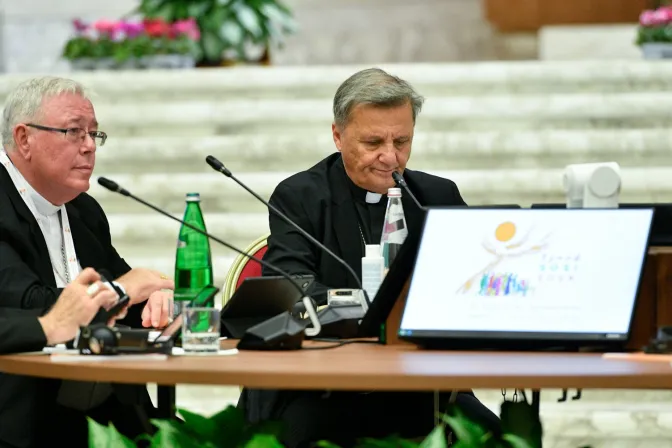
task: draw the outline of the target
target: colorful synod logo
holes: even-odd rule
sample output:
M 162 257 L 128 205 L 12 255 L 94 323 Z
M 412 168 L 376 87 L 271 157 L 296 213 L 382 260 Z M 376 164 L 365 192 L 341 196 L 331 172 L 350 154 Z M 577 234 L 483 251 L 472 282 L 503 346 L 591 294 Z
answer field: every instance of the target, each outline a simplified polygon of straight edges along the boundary
M 547 250 L 549 244 L 550 232 L 539 232 L 532 226 L 521 225 L 510 221 L 506 221 L 496 226 L 493 233 L 487 236 L 482 242 L 483 248 L 492 256 L 492 260 L 471 276 L 461 285 L 456 293 L 481 296 L 527 296 L 533 287 L 534 282 L 538 281 L 538 274 L 539 270 L 536 256 Z M 531 260 L 526 263 L 526 258 Z

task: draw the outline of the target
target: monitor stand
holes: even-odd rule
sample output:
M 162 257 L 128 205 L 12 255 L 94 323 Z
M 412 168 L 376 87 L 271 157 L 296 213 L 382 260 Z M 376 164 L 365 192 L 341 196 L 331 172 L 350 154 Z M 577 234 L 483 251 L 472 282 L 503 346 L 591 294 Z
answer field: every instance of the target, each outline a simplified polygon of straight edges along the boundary
M 381 342 L 386 345 L 408 345 L 412 343 L 399 339 L 398 334 L 404 309 L 406 304 L 406 300 L 409 290 L 412 273 L 410 273 L 394 304 L 394 305 L 387 318 L 384 327 L 381 331 Z
M 640 351 L 656 337 L 658 328 L 665 326 L 672 325 L 672 247 L 650 247 L 645 263 L 637 302 L 634 315 L 631 336 L 626 348 L 630 351 Z

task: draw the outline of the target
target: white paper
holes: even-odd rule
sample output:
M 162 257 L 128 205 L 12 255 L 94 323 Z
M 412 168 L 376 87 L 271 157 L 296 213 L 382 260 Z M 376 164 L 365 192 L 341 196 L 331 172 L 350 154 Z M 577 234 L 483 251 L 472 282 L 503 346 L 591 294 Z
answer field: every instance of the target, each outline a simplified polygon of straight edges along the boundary
M 90 355 L 72 354 L 74 355 L 66 354 L 52 354 L 50 357 L 52 362 L 88 362 L 111 361 L 164 361 L 168 359 L 168 355 L 162 354 L 131 354 L 109 355 Z
M 67 350 L 69 351 L 51 352 L 50 357 L 52 362 L 88 362 L 111 361 L 163 361 L 168 359 L 168 355 L 164 354 L 130 354 L 108 355 L 82 355 L 76 350 Z M 201 357 L 228 356 L 239 354 L 237 349 L 220 350 L 217 352 L 185 352 L 183 348 L 175 346 L 172 350 L 172 356 L 197 356 Z M 50 353 L 37 352 L 34 354 L 48 354 Z
M 227 356 L 234 355 L 238 354 L 238 349 L 219 350 L 218 352 L 185 352 L 183 348 L 179 347 L 174 347 L 172 353 L 173 356 Z

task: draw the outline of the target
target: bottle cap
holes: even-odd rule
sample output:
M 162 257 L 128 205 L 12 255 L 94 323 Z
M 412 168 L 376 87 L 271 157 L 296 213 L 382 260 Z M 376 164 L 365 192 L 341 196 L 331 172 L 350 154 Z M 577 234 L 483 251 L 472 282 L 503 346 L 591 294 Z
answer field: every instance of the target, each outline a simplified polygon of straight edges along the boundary
M 199 202 L 200 200 L 200 194 L 198 193 L 187 193 L 186 196 L 186 201 L 189 202 Z
M 366 246 L 365 255 L 366 258 L 377 258 L 381 256 L 380 249 L 380 245 L 378 244 L 370 244 L 372 245 L 367 244 Z
M 388 191 L 388 197 L 401 197 L 402 193 L 401 192 L 401 188 L 389 188 Z

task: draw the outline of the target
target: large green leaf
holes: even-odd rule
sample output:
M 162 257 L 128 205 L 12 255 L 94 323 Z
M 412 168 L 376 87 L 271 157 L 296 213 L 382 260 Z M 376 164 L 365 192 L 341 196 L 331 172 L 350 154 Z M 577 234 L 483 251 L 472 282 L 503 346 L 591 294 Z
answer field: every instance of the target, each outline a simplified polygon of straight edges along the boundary
M 90 418 L 88 418 L 88 427 L 89 433 L 88 437 L 89 443 L 89 447 L 94 448 L 134 448 L 136 447 L 135 443 L 127 438 L 117 431 L 115 427 L 111 423 L 107 426 L 102 425 Z
M 444 425 L 440 424 L 433 429 L 427 437 L 423 440 L 419 446 L 421 448 L 446 448 L 447 444 L 445 430 Z
M 235 20 L 228 20 L 222 24 L 220 30 L 220 35 L 222 39 L 226 44 L 227 47 L 236 47 L 241 46 L 244 41 L 245 34 L 243 29 L 239 23 Z
M 262 37 L 262 28 L 260 24 L 260 18 L 254 10 L 243 2 L 236 2 L 234 8 L 234 10 L 237 18 L 240 23 L 250 34 L 255 39 Z
M 151 13 L 144 13 L 149 18 L 161 19 L 167 22 L 171 22 L 177 20 L 179 17 L 179 9 L 184 5 L 180 2 L 165 1 L 160 5 L 153 9 Z
M 142 0 L 142 1 L 139 7 L 139 11 L 146 16 L 151 17 L 155 15 L 157 11 L 164 7 L 164 5 L 170 3 L 170 0 Z
M 245 448 L 283 448 L 283 445 L 279 442 L 275 436 L 266 434 L 257 434 L 250 440 L 245 444 Z
M 213 6 L 211 1 L 199 2 L 201 3 L 195 2 L 188 4 L 188 15 L 197 19 L 207 13 L 209 9 Z
M 201 35 L 201 42 L 204 54 L 203 53 L 204 58 L 210 61 L 218 61 L 221 59 L 225 46 L 219 37 L 216 33 L 208 32 L 203 32 Z
M 175 447 L 186 448 L 217 448 L 217 446 L 201 434 L 192 432 L 186 425 L 173 420 L 150 420 L 158 429 L 152 438 L 151 444 L 151 448 Z
M 451 416 L 446 414 L 442 415 L 442 420 L 451 428 L 457 439 L 467 446 L 480 446 L 480 442 L 487 433 L 482 427 L 463 416 L 459 409 L 455 409 L 455 415 Z
M 274 25 L 280 28 L 287 33 L 295 33 L 298 29 L 297 23 L 291 14 L 291 13 L 285 11 L 278 5 L 274 3 L 266 3 L 260 7 L 260 12 Z
M 542 444 L 542 429 L 538 414 L 534 410 L 531 404 L 524 401 L 518 402 L 513 402 L 505 401 L 501 406 L 501 416 L 502 430 L 504 434 L 511 434 L 519 437 L 526 441 L 531 448 L 541 448 Z
M 510 434 L 506 434 L 502 436 L 502 440 L 508 443 L 509 448 L 532 448 L 532 446 L 526 441 L 520 437 L 516 435 Z
M 381 439 L 369 438 L 365 438 L 358 441 L 356 445 L 357 448 L 418 448 L 419 444 L 415 442 L 394 435 Z
M 215 440 L 217 433 L 217 422 L 213 419 L 202 416 L 191 412 L 184 409 L 180 409 L 179 412 L 184 420 L 184 429 L 195 434 L 197 434 L 206 440 Z
M 316 445 L 319 448 L 342 448 L 338 445 L 328 441 L 322 440 L 323 441 L 318 441 Z
M 219 40 L 223 43 L 221 36 L 221 25 L 232 17 L 231 12 L 223 8 L 216 8 L 212 10 L 205 16 L 200 19 L 198 23 L 200 28 L 201 34 L 209 32 L 217 36 Z

